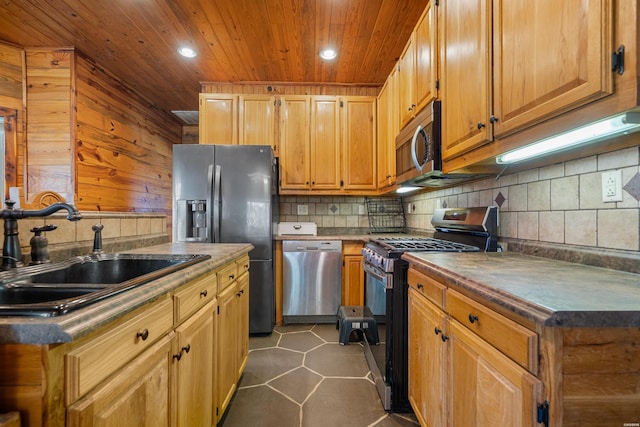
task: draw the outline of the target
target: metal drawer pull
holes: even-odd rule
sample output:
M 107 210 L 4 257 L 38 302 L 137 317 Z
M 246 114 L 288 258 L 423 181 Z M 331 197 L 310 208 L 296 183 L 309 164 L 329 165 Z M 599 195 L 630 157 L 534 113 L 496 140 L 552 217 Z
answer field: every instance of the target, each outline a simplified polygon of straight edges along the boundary
M 420 283 L 417 283 L 417 289 L 421 290 L 422 289 L 425 287 Z
M 136 337 L 136 338 L 140 338 L 144 341 L 148 338 L 149 334 L 148 328 L 147 330 L 145 327 L 145 329 L 139 332 L 137 332 Z
M 236 275 L 232 274 L 230 276 L 229 274 L 229 279 L 232 280 L 236 277 L 234 276 Z
M 442 341 L 445 342 L 449 339 L 449 337 L 443 334 L 441 337 Z
M 437 335 L 441 333 L 443 331 L 437 327 L 434 330 L 435 334 Z
M 184 352 L 189 353 L 190 349 L 190 344 L 185 345 L 187 346 L 182 347 L 179 353 L 178 354 L 174 354 L 173 357 L 175 359 L 178 361 L 180 361 Z
M 208 294 L 207 290 L 204 290 L 200 292 L 200 296 L 202 297 L 206 297 Z
M 472 323 L 479 321 L 479 317 L 473 314 L 469 314 L 468 318 L 471 324 Z

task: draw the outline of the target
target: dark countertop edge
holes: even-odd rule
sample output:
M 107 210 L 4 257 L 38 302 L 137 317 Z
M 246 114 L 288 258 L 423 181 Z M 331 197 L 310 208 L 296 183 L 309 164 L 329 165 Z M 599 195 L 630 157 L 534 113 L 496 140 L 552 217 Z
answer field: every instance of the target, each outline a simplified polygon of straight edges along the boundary
M 444 268 L 416 256 L 411 253 L 406 253 L 401 257 L 406 260 L 420 265 L 432 272 L 435 277 L 444 281 L 452 289 L 466 291 L 482 299 L 506 309 L 521 317 L 546 327 L 596 327 L 600 328 L 613 327 L 617 328 L 636 327 L 640 324 L 640 309 L 636 311 L 553 311 L 525 299 L 520 298 L 510 293 L 461 275 L 449 269 Z M 614 325 L 611 321 L 612 316 L 617 319 Z M 530 256 L 520 254 L 520 256 Z
M 445 282 L 448 287 L 456 290 L 460 289 L 468 291 L 481 298 L 505 308 L 522 317 L 540 324 L 546 324 L 549 319 L 553 316 L 554 312 L 531 302 L 514 296 L 512 294 L 490 286 L 482 282 L 478 282 L 432 263 L 416 256 L 411 253 L 406 253 L 401 257 L 410 262 L 418 264 L 433 273 L 436 279 L 440 279 Z
M 4 316 L 0 317 L 0 344 L 37 344 L 41 345 L 71 342 L 104 326 L 147 304 L 159 299 L 180 286 L 254 249 L 252 244 L 174 244 L 168 243 L 160 245 L 132 250 L 125 253 L 137 253 L 160 254 L 168 253 L 183 254 L 211 254 L 210 247 L 224 248 L 224 256 L 213 256 L 209 259 L 133 289 L 65 315 L 50 317 L 42 317 Z M 199 247 L 193 245 L 208 245 Z

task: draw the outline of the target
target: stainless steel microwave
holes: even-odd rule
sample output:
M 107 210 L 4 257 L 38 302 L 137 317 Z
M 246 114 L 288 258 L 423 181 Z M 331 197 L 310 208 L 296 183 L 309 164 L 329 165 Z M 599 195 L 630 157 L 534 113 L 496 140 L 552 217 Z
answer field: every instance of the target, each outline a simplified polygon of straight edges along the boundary
M 441 148 L 442 144 L 441 129 L 441 101 L 436 100 L 431 105 L 426 107 L 401 130 L 396 139 L 396 170 L 397 182 L 403 186 L 430 187 L 447 187 L 471 180 L 491 176 L 486 174 L 465 174 L 455 173 L 443 174 L 442 169 L 442 155 Z
M 397 182 L 404 183 L 422 175 L 441 170 L 441 101 L 434 101 L 431 105 L 426 107 L 400 131 L 396 139 L 396 170 Z

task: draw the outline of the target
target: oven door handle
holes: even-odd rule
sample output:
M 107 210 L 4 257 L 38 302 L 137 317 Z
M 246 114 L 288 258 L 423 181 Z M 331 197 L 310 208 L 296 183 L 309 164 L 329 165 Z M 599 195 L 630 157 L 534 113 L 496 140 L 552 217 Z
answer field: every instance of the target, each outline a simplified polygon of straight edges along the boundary
M 382 272 L 366 262 L 363 261 L 363 269 L 366 274 L 369 274 L 382 282 L 385 288 L 392 288 L 392 283 L 389 283 L 389 275 L 385 273 L 380 273 Z

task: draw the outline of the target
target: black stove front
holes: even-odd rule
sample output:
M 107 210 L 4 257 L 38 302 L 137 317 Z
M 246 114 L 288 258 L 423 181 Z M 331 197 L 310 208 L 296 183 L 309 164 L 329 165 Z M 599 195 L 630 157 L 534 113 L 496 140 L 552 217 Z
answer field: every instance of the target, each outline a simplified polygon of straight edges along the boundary
M 365 303 L 371 310 L 379 326 L 379 335 L 386 338 L 375 349 L 365 341 L 365 354 L 385 410 L 396 412 L 409 412 L 411 409 L 408 398 L 408 320 L 407 275 L 408 263 L 400 258 L 404 252 L 471 252 L 496 250 L 497 220 L 497 207 L 484 208 L 456 209 L 458 215 L 454 215 L 448 210 L 436 211 L 432 224 L 436 225 L 436 232 L 433 238 L 418 236 L 400 236 L 376 238 L 369 241 L 362 250 L 365 275 Z M 454 227 L 444 227 L 438 218 L 447 218 L 444 222 L 448 225 L 453 221 Z M 462 219 L 472 223 L 461 226 L 458 222 Z M 475 223 L 482 220 L 481 228 Z

